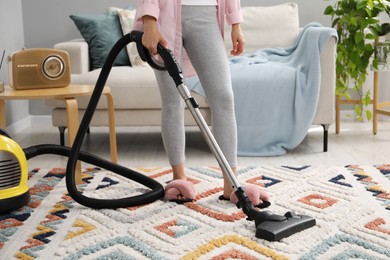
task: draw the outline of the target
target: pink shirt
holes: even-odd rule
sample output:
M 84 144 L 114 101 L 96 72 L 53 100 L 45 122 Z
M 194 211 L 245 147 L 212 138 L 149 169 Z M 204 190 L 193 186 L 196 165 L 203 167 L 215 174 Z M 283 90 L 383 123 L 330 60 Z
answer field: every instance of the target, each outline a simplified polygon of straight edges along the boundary
M 158 22 L 159 30 L 168 42 L 168 48 L 172 50 L 176 58 L 183 61 L 182 65 L 185 72 L 185 76 L 190 76 L 195 75 L 195 72 L 191 65 L 187 56 L 185 53 L 180 58 L 182 44 L 181 33 L 181 0 L 137 0 L 137 9 L 134 27 L 135 30 L 143 31 L 142 17 L 146 15 L 152 16 L 156 18 Z M 223 37 L 225 17 L 229 25 L 242 22 L 242 14 L 240 4 L 240 0 L 217 0 L 218 4 L 218 23 Z

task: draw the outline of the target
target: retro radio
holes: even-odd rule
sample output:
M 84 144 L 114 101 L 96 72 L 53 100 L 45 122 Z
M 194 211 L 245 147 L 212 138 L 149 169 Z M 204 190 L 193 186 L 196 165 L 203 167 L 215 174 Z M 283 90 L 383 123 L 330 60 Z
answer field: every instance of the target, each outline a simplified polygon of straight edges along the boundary
M 70 84 L 70 67 L 69 56 L 67 52 L 61 50 L 41 48 L 33 48 L 31 49 L 26 49 L 12 53 L 9 57 L 8 61 L 9 63 L 9 74 L 10 86 L 17 90 L 29 89 L 63 87 Z

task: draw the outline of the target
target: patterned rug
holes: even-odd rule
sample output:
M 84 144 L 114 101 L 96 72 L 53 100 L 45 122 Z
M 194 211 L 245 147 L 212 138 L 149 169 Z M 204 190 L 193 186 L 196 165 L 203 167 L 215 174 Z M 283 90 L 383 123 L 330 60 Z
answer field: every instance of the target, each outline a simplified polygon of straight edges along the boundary
M 271 242 L 256 238 L 254 223 L 245 219 L 245 215 L 232 204 L 218 199 L 222 191 L 221 171 L 217 168 L 209 167 L 190 168 L 188 173 L 199 192 L 195 202 L 181 205 L 160 200 L 144 206 L 113 210 L 93 210 L 82 206 L 75 202 L 67 194 L 65 184 L 64 169 L 36 169 L 30 172 L 29 186 L 32 194 L 31 202 L 21 209 L 6 215 L 0 215 L 0 259 L 26 259 L 175 259 L 390 259 L 390 164 L 369 166 L 321 167 L 306 166 L 298 167 L 239 167 L 239 179 L 243 184 L 252 183 L 263 187 L 270 195 L 272 199 L 270 210 L 281 215 L 290 210 L 315 217 L 318 225 L 277 242 Z M 120 194 L 127 196 L 145 191 L 144 187 L 101 169 L 85 169 L 83 176 L 85 192 L 90 196 L 110 197 Z M 136 169 L 164 184 L 171 179 L 171 171 L 167 168 Z

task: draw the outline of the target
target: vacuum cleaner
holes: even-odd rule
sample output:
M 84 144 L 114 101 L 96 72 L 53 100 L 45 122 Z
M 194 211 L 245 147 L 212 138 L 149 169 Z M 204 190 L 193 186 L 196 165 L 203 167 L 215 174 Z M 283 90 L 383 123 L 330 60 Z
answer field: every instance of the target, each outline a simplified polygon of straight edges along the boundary
M 0 214 L 6 212 L 20 208 L 28 203 L 30 199 L 30 195 L 27 182 L 28 180 L 28 169 L 25 154 L 20 146 L 14 141 L 10 137 L 6 132 L 0 129 Z
M 196 122 L 201 132 L 222 170 L 226 173 L 230 183 L 238 199 L 237 207 L 241 209 L 247 216 L 247 221 L 255 221 L 256 231 L 256 237 L 272 241 L 277 241 L 296 233 L 316 225 L 314 218 L 289 211 L 282 216 L 269 211 L 260 211 L 254 207 L 236 178 L 220 148 L 199 110 L 198 105 L 185 84 L 181 69 L 171 50 L 165 48 L 159 43 L 157 50 L 163 61 L 163 66 L 154 61 L 149 52 L 142 44 L 142 32 L 133 31 L 117 41 L 109 53 L 100 73 L 84 115 L 81 122 L 72 147 L 70 148 L 57 145 L 43 145 L 33 146 L 22 150 L 28 159 L 43 154 L 56 154 L 69 157 L 66 170 L 66 186 L 71 197 L 77 202 L 85 206 L 97 209 L 105 208 L 114 209 L 146 204 L 154 201 L 163 197 L 164 191 L 161 184 L 137 172 L 82 151 L 81 147 L 93 115 L 114 62 L 120 51 L 131 42 L 135 42 L 141 58 L 156 70 L 167 70 L 174 81 L 179 92 Z M 76 165 L 79 160 L 95 165 L 136 181 L 150 188 L 150 192 L 132 197 L 116 199 L 101 199 L 86 197 L 77 187 L 75 177 Z M 0 134 L 0 140 L 6 138 Z

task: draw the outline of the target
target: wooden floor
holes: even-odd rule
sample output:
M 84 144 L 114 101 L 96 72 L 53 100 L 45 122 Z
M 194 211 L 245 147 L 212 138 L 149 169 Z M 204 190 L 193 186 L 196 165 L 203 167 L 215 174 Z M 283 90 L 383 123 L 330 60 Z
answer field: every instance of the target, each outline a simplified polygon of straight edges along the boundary
M 239 166 L 279 166 L 284 165 L 299 166 L 308 165 L 323 166 L 357 164 L 364 165 L 369 165 L 385 163 L 390 163 L 390 122 L 381 121 L 379 125 L 378 134 L 372 135 L 372 123 L 350 122 L 342 122 L 340 134 L 336 135 L 334 129 L 334 125 L 330 126 L 328 152 L 322 152 L 323 132 L 321 127 L 312 127 L 303 142 L 295 149 L 283 156 L 271 157 L 239 157 Z M 160 134 L 158 127 L 117 127 L 118 155 L 119 163 L 127 167 L 156 167 L 169 166 L 164 151 Z M 197 128 L 187 128 L 187 166 L 215 166 L 216 162 Z M 23 148 L 39 144 L 52 143 L 59 144 L 59 135 L 57 129 L 49 125 L 35 126 L 30 129 L 17 133 L 13 137 Z M 108 129 L 91 127 L 91 133 L 85 138 L 82 150 L 87 151 L 101 157 L 109 159 L 109 148 Z M 66 167 L 67 158 L 54 155 L 42 155 L 29 160 L 29 169 L 37 167 L 43 168 Z

